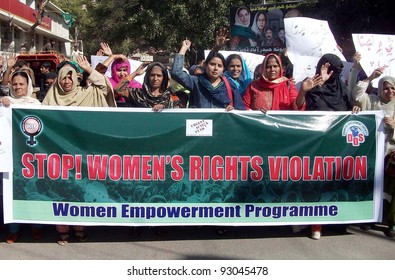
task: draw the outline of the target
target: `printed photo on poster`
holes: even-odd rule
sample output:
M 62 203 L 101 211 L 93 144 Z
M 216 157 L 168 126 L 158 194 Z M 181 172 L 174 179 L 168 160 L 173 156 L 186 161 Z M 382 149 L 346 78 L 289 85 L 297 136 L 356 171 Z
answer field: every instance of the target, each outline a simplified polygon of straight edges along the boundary
M 252 53 L 265 54 L 270 52 L 281 53 L 286 46 L 285 38 L 284 19 L 289 11 L 294 10 L 297 6 L 298 2 L 288 2 L 288 3 L 245 6 L 231 7 L 230 12 L 230 49 L 233 51 L 250 52 Z

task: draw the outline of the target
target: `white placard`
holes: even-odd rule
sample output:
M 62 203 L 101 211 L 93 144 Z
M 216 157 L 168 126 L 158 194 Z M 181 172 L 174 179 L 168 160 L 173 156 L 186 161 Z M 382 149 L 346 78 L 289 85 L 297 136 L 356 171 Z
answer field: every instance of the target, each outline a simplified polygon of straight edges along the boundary
M 388 75 L 391 76 L 395 76 L 395 53 L 394 51 L 395 35 L 388 35 L 366 34 L 352 34 L 353 40 L 354 45 L 357 52 L 361 53 L 361 59 L 360 63 L 366 74 L 368 77 L 376 69 L 380 68 L 384 68 L 382 76 Z M 378 83 L 379 79 L 375 79 L 371 82 L 374 87 L 378 87 Z
M 309 57 L 321 57 L 327 53 L 331 53 L 337 55 L 342 61 L 346 61 L 345 57 L 340 51 L 333 35 L 330 29 L 327 21 L 320 20 L 304 17 L 295 17 L 293 18 L 284 18 L 284 24 L 286 37 L 287 53 L 292 63 L 295 65 L 295 55 L 299 55 Z

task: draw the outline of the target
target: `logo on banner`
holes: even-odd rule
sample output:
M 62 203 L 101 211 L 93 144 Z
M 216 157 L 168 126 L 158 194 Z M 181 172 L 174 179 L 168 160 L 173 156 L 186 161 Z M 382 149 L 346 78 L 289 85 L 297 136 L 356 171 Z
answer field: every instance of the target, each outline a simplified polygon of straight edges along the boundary
M 362 143 L 364 143 L 366 138 L 369 134 L 367 127 L 362 123 L 358 121 L 350 121 L 345 124 L 342 131 L 342 136 L 346 136 L 346 142 L 351 144 L 354 146 L 358 146 Z
M 28 116 L 23 119 L 21 123 L 21 127 L 22 131 L 28 138 L 27 144 L 31 146 L 35 146 L 37 143 L 37 141 L 35 141 L 35 137 L 41 132 L 42 128 L 42 122 L 38 117 L 34 116 Z
M 212 136 L 213 134 L 213 124 L 212 120 L 207 120 L 187 119 L 186 122 L 186 136 Z

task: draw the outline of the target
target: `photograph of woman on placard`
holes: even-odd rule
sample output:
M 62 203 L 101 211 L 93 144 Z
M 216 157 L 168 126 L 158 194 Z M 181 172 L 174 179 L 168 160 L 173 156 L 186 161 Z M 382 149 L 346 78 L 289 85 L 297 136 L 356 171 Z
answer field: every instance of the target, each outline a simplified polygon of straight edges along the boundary
M 257 42 L 255 41 L 256 37 L 255 32 L 250 28 L 251 14 L 250 10 L 246 6 L 242 6 L 237 9 L 235 16 L 235 20 L 234 24 L 231 29 L 231 35 L 232 39 L 231 42 L 232 49 L 238 48 L 255 47 Z
M 251 29 L 255 32 L 256 36 L 257 46 L 261 46 L 264 41 L 265 35 L 265 29 L 267 20 L 267 16 L 266 15 L 263 11 L 260 11 L 255 14 L 253 23 Z

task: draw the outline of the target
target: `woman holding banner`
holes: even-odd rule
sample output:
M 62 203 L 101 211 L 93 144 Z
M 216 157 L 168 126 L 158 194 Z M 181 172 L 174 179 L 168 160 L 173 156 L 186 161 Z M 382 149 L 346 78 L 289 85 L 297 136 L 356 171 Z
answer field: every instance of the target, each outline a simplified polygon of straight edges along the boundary
M 205 73 L 197 76 L 191 76 L 183 71 L 184 60 L 186 51 L 190 48 L 191 44 L 190 40 L 184 40 L 180 49 L 179 53 L 175 56 L 171 74 L 174 79 L 190 91 L 190 107 L 201 108 L 222 108 L 227 111 L 235 109 L 240 110 L 245 110 L 245 108 L 240 93 L 232 88 L 227 78 L 223 74 L 226 63 L 224 56 L 216 51 L 210 52 L 205 61 Z
M 395 237 L 395 160 L 395 135 L 394 131 L 395 127 L 395 78 L 391 76 L 384 76 L 379 80 L 378 89 L 378 95 L 373 94 L 369 94 L 366 92 L 372 80 L 379 77 L 382 73 L 384 69 L 377 69 L 366 79 L 357 83 L 354 87 L 352 93 L 353 98 L 358 105 L 364 110 L 382 110 L 384 114 L 384 118 L 383 121 L 385 125 L 385 155 L 384 190 L 384 218 L 387 220 L 383 222 L 388 223 L 388 229 L 386 235 L 390 237 Z
M 173 104 L 171 97 L 170 78 L 168 71 L 163 64 L 156 62 L 149 63 L 145 62 L 138 67 L 131 75 L 129 75 L 124 79 L 115 87 L 114 91 L 121 93 L 128 107 L 152 108 L 153 111 L 157 112 L 163 109 L 172 108 Z M 143 87 L 141 88 L 129 88 L 128 86 L 129 82 L 137 76 L 144 74 L 145 72 Z
M 227 78 L 230 82 L 231 86 L 237 90 L 242 96 L 251 81 L 252 81 L 252 78 L 248 68 L 246 62 L 240 55 L 236 54 L 230 54 L 226 59 L 226 70 L 224 73 Z
M 343 69 L 343 64 L 340 58 L 333 54 L 328 53 L 323 55 L 318 62 L 316 68 L 316 74 L 313 79 L 318 79 L 318 83 L 315 85 L 311 85 L 308 87 L 301 87 L 303 88 L 300 92 L 300 98 L 304 99 L 306 103 L 306 111 L 352 111 L 354 114 L 361 110 L 359 106 L 352 106 L 351 100 L 351 96 L 347 87 L 344 82 L 340 79 L 340 75 Z M 311 238 L 317 240 L 321 239 L 322 225 L 311 225 Z
M 32 82 L 30 76 L 26 72 L 22 71 L 16 71 L 11 75 L 10 96 L 5 96 L 0 98 L 0 102 L 3 106 L 8 107 L 12 104 L 16 104 L 20 105 L 29 106 L 42 105 L 36 98 L 32 97 L 33 89 Z M 6 243 L 11 244 L 17 241 L 19 236 L 20 224 L 16 223 L 11 223 L 9 226 L 9 232 L 6 238 Z M 32 225 L 31 232 L 33 239 L 37 240 L 43 238 L 43 230 L 41 225 Z
M 275 54 L 267 54 L 265 57 L 261 66 L 261 74 L 260 78 L 250 83 L 243 96 L 243 100 L 247 110 L 259 110 L 265 113 L 269 110 L 302 110 L 304 105 L 304 96 L 300 97 L 293 81 L 283 76 L 283 68 L 281 58 Z M 318 84 L 318 78 L 309 80 L 313 84 Z
M 92 107 L 116 107 L 113 91 L 110 83 L 106 77 L 90 67 L 89 63 L 85 57 L 81 56 L 77 58 L 78 64 L 89 76 L 91 83 L 88 87 L 81 87 L 78 82 L 77 71 L 72 64 L 64 64 L 59 70 L 57 79 L 47 93 L 47 94 L 42 103 L 43 105 L 58 106 L 69 106 Z M 62 246 L 68 245 L 69 239 L 70 225 L 56 225 L 56 229 L 60 235 L 57 243 Z M 74 235 L 77 240 L 84 243 L 87 239 L 85 228 L 85 226 L 74 226 Z

